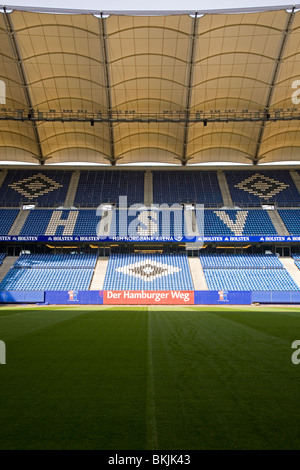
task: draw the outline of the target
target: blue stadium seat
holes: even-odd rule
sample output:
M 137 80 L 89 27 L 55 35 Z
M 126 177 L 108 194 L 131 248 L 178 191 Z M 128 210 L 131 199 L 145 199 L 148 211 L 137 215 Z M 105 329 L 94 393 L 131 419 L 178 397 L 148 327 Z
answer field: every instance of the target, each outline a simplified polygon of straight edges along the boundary
M 293 258 L 295 264 L 300 271 L 300 256 L 299 252 L 298 254 L 294 253 L 296 254 L 292 254 L 292 258 Z
M 19 210 L 17 209 L 0 209 L 0 235 L 7 235 L 11 227 L 19 212 Z
M 187 255 L 183 254 L 152 254 L 134 254 L 130 255 L 126 254 L 113 255 L 110 256 L 104 282 L 104 290 L 193 290 L 193 282 L 189 267 Z
M 296 209 L 279 209 L 278 212 L 283 221 L 283 222 L 287 229 L 290 234 L 296 236 L 300 235 L 300 210 Z
M 6 254 L 4 253 L 0 253 L 0 267 L 2 265 L 3 261 L 6 256 Z
M 36 203 L 42 207 L 55 207 L 64 204 L 70 182 L 72 171 L 52 170 L 43 171 L 25 170 L 9 170 L 0 189 L 0 196 L 1 204 L 5 207 L 19 207 L 23 203 Z
M 280 291 L 291 290 L 299 290 L 297 285 L 280 261 L 275 255 L 247 254 L 204 254 L 199 254 L 205 277 L 209 290 L 259 291 L 268 290 L 276 290 Z
M 119 196 L 127 196 L 127 203 L 130 205 L 134 203 L 143 203 L 144 199 L 144 171 L 121 171 L 81 171 L 74 203 L 75 207 L 97 207 L 100 203 L 104 203 L 108 202 L 117 204 L 119 200 Z
M 274 236 L 278 235 L 274 226 L 267 212 L 263 210 L 252 209 L 247 211 L 239 210 L 204 210 L 204 236 L 230 236 L 239 235 L 250 236 L 261 235 L 268 236 L 266 235 Z
M 110 237 L 128 236 L 165 237 L 180 237 L 188 234 L 183 211 L 179 209 L 170 209 L 137 212 L 132 216 L 123 211 L 124 217 L 119 209 L 114 209 L 110 231 Z M 265 235 L 276 236 L 277 233 L 266 211 L 253 209 L 248 211 L 228 210 L 206 210 L 204 212 L 204 236 Z M 75 224 L 69 223 L 69 230 L 67 235 L 80 236 L 96 236 L 98 225 L 101 219 L 100 215 L 95 209 L 81 209 L 77 211 L 62 210 L 60 217 L 63 224 L 71 213 L 75 214 Z M 33 236 L 46 234 L 59 236 L 64 234 L 65 226 L 60 225 L 49 231 L 48 227 L 54 211 L 47 209 L 36 209 L 31 211 L 20 233 L 23 236 Z M 196 215 L 200 236 L 203 218 L 198 211 Z M 138 216 L 138 224 L 133 223 Z M 132 233 L 128 232 L 130 228 L 134 229 Z
M 0 290 L 88 290 L 91 282 L 97 259 L 97 254 L 75 254 L 71 255 L 57 254 L 38 254 L 34 255 L 21 255 L 9 271 L 0 284 Z
M 259 207 L 265 203 L 274 203 L 278 206 L 283 207 L 300 206 L 300 195 L 289 172 L 290 171 L 272 170 L 266 171 L 226 171 L 225 174 L 233 203 L 241 207 Z
M 160 204 L 165 203 L 170 204 L 191 202 L 204 204 L 209 207 L 219 207 L 223 205 L 223 201 L 217 177 L 217 172 L 209 171 L 187 171 L 183 172 L 179 171 L 153 171 L 153 201 Z
M 97 236 L 97 226 L 100 220 L 100 219 L 95 210 L 82 209 L 78 211 L 63 210 L 60 218 L 62 221 L 66 220 L 71 212 L 75 213 L 76 219 L 74 230 L 72 228 L 72 224 L 70 224 L 68 235 L 81 236 Z M 45 209 L 36 209 L 31 211 L 19 235 L 26 236 L 45 235 L 54 211 Z M 60 225 L 53 231 L 48 232 L 49 235 L 54 235 L 59 236 L 63 235 L 65 227 Z

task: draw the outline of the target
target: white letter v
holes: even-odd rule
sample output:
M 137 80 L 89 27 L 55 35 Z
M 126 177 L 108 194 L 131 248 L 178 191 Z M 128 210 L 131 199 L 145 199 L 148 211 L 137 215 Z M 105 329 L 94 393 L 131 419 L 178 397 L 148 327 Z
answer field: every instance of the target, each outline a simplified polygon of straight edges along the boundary
M 236 216 L 236 220 L 234 223 L 233 221 L 225 211 L 214 211 L 215 214 L 222 220 L 225 225 L 233 231 L 236 236 L 240 236 L 243 235 L 243 232 L 248 214 L 248 211 L 238 211 Z

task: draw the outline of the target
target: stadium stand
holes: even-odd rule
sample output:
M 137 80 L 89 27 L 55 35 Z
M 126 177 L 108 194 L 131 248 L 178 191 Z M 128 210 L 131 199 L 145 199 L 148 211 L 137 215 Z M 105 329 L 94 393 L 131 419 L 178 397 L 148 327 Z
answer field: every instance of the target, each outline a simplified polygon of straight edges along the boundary
M 300 271 L 300 254 L 292 254 L 292 258 L 293 258 L 295 264 Z
M 278 212 L 286 227 L 288 231 L 291 235 L 296 235 L 294 236 L 300 235 L 300 211 L 296 209 L 279 209 Z
M 0 267 L 2 265 L 3 261 L 6 256 L 6 254 L 4 253 L 0 253 Z
M 90 209 L 70 210 L 57 210 L 53 211 L 46 209 L 36 209 L 31 211 L 20 232 L 20 236 L 51 235 L 97 236 L 97 227 L 101 219 L 103 212 Z M 177 211 L 178 217 L 171 211 L 163 211 L 165 215 L 157 211 L 144 211 L 130 215 L 122 217 L 120 210 L 114 210 L 110 230 L 110 236 L 120 236 L 128 233 L 128 228 L 133 221 L 139 216 L 138 224 L 131 228 L 137 236 L 168 236 L 183 233 L 183 211 Z M 170 225 L 168 222 L 168 217 L 164 218 L 167 213 L 169 213 Z
M 225 253 L 215 254 L 208 254 L 204 253 L 199 255 L 201 263 L 203 268 L 218 268 L 216 267 L 225 268 L 263 268 L 282 269 L 283 267 L 280 261 L 277 256 L 270 254 L 267 255 L 263 254 L 229 254 Z
M 245 210 L 214 210 L 205 210 L 204 217 L 204 235 L 209 236 L 246 235 L 244 236 L 259 235 L 277 235 L 276 230 L 267 212 L 263 210 L 252 209 L 247 211 Z
M 83 210 L 59 210 L 53 211 L 45 209 L 36 209 L 31 211 L 19 235 L 25 236 L 44 235 L 46 234 L 50 236 L 53 235 L 96 236 L 97 225 L 100 219 L 95 210 L 81 209 Z
M 72 172 L 71 171 L 48 170 L 44 171 L 16 170 L 9 170 L 0 189 L 0 199 L 2 207 L 19 207 L 21 203 L 34 203 L 44 207 L 56 207 L 64 204 Z
M 166 255 L 162 254 L 134 254 L 130 255 L 126 254 L 112 254 L 109 259 L 107 270 L 104 282 L 104 290 L 193 290 L 193 283 L 189 267 L 187 255 L 183 254 L 174 255 L 170 254 Z
M 240 255 L 232 254 L 200 254 L 200 261 L 203 267 L 205 277 L 209 290 L 262 291 L 266 290 L 272 291 L 299 290 L 298 286 L 284 267 L 275 255 L 258 255 L 244 254 Z
M 130 236 L 179 237 L 189 234 L 187 227 L 184 211 L 179 209 L 147 210 L 131 214 L 115 209 L 112 214 L 110 229 L 110 236 Z M 86 209 L 74 210 L 64 210 L 34 209 L 28 216 L 20 232 L 21 236 L 52 235 L 97 236 L 97 227 L 101 219 L 102 211 L 98 211 Z M 252 209 L 248 211 L 244 210 L 210 210 L 206 209 L 204 213 L 196 212 L 198 231 L 200 235 L 204 220 L 204 236 L 265 235 L 276 236 L 277 232 L 267 212 L 263 210 Z
M 190 202 L 203 204 L 208 207 L 220 207 L 223 205 L 223 201 L 217 177 L 217 172 L 209 171 L 204 172 L 198 171 L 189 171 L 185 172 L 173 171 L 153 171 L 153 202 L 161 204 L 165 203 L 169 204 Z
M 0 235 L 7 235 L 11 227 L 19 212 L 19 210 L 17 209 L 0 209 Z
M 93 254 L 60 255 L 54 254 L 38 254 L 36 255 L 21 255 L 9 271 L 0 284 L 0 290 L 74 290 L 88 290 L 91 282 L 97 258 L 97 255 Z
M 225 173 L 233 203 L 241 207 L 258 207 L 263 204 L 274 202 L 277 206 L 284 207 L 300 206 L 300 200 L 299 193 L 291 176 L 289 171 L 275 171 L 261 171 L 257 172 L 249 171 L 226 171 Z
M 117 204 L 118 202 L 119 196 L 127 196 L 127 204 L 139 203 L 143 203 L 144 199 L 144 171 L 81 171 L 74 202 L 75 207 L 97 207 L 100 203 L 104 203 L 108 202 Z
M 110 233 L 111 233 L 111 236 L 123 236 L 127 233 L 131 236 L 146 237 L 144 236 L 159 237 L 181 236 L 184 232 L 184 222 L 183 211 L 179 209 L 173 210 L 163 209 L 162 211 L 152 210 L 145 210 L 132 215 L 129 212 L 127 217 L 120 210 L 115 210 L 113 215 Z
M 50 254 L 22 254 L 14 264 L 15 268 L 58 268 L 94 268 L 97 259 L 97 255 L 93 254 Z
M 210 290 L 258 291 L 276 291 L 299 290 L 298 287 L 285 269 L 277 270 L 270 269 L 266 269 L 262 272 L 261 270 L 253 268 L 249 269 L 240 269 L 214 269 L 204 270 L 205 277 Z

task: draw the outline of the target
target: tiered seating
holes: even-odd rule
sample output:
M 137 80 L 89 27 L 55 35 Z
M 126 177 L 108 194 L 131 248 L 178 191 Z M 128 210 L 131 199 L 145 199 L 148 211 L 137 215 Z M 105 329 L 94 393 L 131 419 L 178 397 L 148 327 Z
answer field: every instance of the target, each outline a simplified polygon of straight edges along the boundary
M 122 216 L 122 211 L 116 209 L 113 216 L 110 233 L 110 236 L 126 236 L 123 234 L 127 234 L 132 237 L 168 237 L 172 236 L 179 237 L 184 235 L 184 220 L 183 211 L 179 209 L 173 210 L 164 209 L 161 211 L 153 210 L 138 212 L 134 215 Z
M 74 203 L 76 207 L 96 207 L 101 203 L 109 202 L 112 203 L 118 203 L 119 196 L 127 196 L 127 203 L 130 205 L 134 203 L 143 203 L 144 199 L 144 171 L 81 171 Z
M 253 255 L 247 254 L 243 255 L 213 254 L 201 254 L 200 259 L 209 290 L 218 290 L 251 291 L 276 290 L 280 291 L 299 290 L 297 285 L 288 272 L 283 266 L 280 261 L 275 255 Z
M 290 234 L 296 236 L 300 235 L 300 210 L 294 209 L 279 209 L 278 212 L 284 223 L 287 229 Z
M 223 202 L 216 172 L 206 171 L 153 171 L 153 201 L 160 204 L 165 203 L 169 204 L 178 203 L 195 202 L 204 204 L 209 207 L 219 207 L 223 205 Z
M 173 255 L 173 254 L 166 255 L 154 254 L 156 255 L 140 254 L 131 255 L 123 254 L 110 256 L 104 282 L 104 290 L 193 290 L 193 282 L 189 268 L 187 256 L 184 254 Z
M 33 236 L 44 235 L 45 233 L 51 218 L 52 212 L 51 210 L 35 209 L 30 212 L 20 232 L 20 236 Z M 63 213 L 68 212 L 67 210 Z
M 267 212 L 263 210 L 252 209 L 248 211 L 236 210 L 205 210 L 204 215 L 204 236 L 224 236 L 243 235 L 247 236 L 262 235 L 277 235 L 276 229 L 275 229 Z
M 202 266 L 206 269 L 209 268 L 265 268 L 280 269 L 284 268 L 277 256 L 269 254 L 268 255 L 262 254 L 229 254 L 225 253 L 215 254 L 208 254 L 204 253 L 199 255 Z
M 0 209 L 0 236 L 5 235 L 7 235 L 11 227 L 19 212 L 19 210 L 17 209 Z
M 101 215 L 100 211 L 85 209 L 77 210 L 63 210 L 59 212 L 60 221 L 66 225 L 58 225 L 54 221 L 51 228 L 50 221 L 54 212 L 58 212 L 45 209 L 36 209 L 31 211 L 22 228 L 20 234 L 22 236 L 33 236 L 46 234 L 60 236 L 64 234 L 74 236 L 96 236 L 98 225 L 101 219 Z M 163 210 L 164 214 L 157 211 L 144 211 L 124 218 L 120 215 L 121 211 L 117 209 L 113 213 L 110 234 L 111 237 L 118 236 L 127 236 L 132 230 L 132 236 L 180 236 L 183 232 L 183 226 L 184 220 L 182 211 L 176 211 L 176 216 L 171 210 L 169 215 L 170 221 L 170 227 L 168 223 L 167 210 Z M 139 216 L 138 222 L 139 228 L 135 225 L 129 225 Z M 72 214 L 70 222 L 66 222 Z
M 0 197 L 1 205 L 5 207 L 19 207 L 21 203 L 36 203 L 43 207 L 55 207 L 64 204 L 70 181 L 72 171 L 50 170 L 44 171 L 22 170 L 13 170 L 8 172 L 4 181 L 0 189 Z
M 293 254 L 292 257 L 296 266 L 297 266 L 300 271 L 300 254 Z
M 0 267 L 2 265 L 3 261 L 6 256 L 6 254 L 4 253 L 0 253 Z
M 113 212 L 110 229 L 110 236 L 159 237 L 180 237 L 188 234 L 185 224 L 184 211 L 179 209 L 172 210 L 166 209 L 137 212 L 130 216 L 116 208 Z M 56 221 L 50 223 L 54 211 L 43 209 L 36 209 L 31 211 L 20 233 L 21 236 L 46 235 L 57 235 L 90 236 L 97 236 L 97 227 L 101 219 L 101 214 L 95 210 L 83 209 L 77 211 L 64 210 L 59 212 L 60 221 L 66 225 L 57 225 Z M 228 210 L 204 210 L 204 235 L 211 236 L 265 235 L 276 236 L 277 233 L 266 211 L 253 209 L 248 211 Z M 196 215 L 200 235 L 203 221 L 203 216 L 198 211 Z
M 97 224 L 99 223 L 100 219 L 95 210 L 82 209 L 78 211 L 72 210 L 74 211 L 65 210 L 61 211 L 60 219 L 65 222 L 71 213 L 73 216 L 70 223 L 66 224 L 67 232 L 65 235 L 84 236 L 96 236 L 97 232 Z M 19 235 L 26 236 L 43 235 L 47 232 L 48 235 L 54 235 L 59 236 L 63 235 L 65 229 L 65 225 L 59 225 L 50 230 L 47 231 L 52 215 L 54 211 L 44 209 L 36 209 L 31 211 Z
M 37 255 L 22 255 L 15 263 L 0 284 L 0 290 L 88 290 L 90 285 L 97 258 L 96 254 L 59 255 L 51 254 L 39 254 Z
M 69 269 L 74 268 L 94 268 L 97 257 L 95 254 L 79 254 L 81 255 L 67 254 L 22 254 L 14 264 L 15 268 L 67 268 Z
M 277 206 L 285 207 L 300 206 L 300 195 L 289 172 L 287 171 L 273 170 L 275 171 L 226 171 L 225 173 L 233 203 L 241 207 L 251 207 L 260 206 L 265 203 L 276 203 Z
M 209 270 L 205 270 L 205 277 L 210 290 L 214 290 L 255 291 L 270 291 L 274 290 L 283 291 L 298 290 L 298 287 L 286 270 L 278 270 L 274 273 L 275 270 L 271 269 L 266 269 L 262 271 L 257 269 L 232 269 L 234 270 L 226 269 L 225 270 L 219 269 L 211 269 Z

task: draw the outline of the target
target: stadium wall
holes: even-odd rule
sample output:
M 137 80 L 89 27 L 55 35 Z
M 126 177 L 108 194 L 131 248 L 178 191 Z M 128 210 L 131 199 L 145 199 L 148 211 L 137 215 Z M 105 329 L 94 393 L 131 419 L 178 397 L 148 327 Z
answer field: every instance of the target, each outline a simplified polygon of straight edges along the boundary
M 300 303 L 300 291 L 252 291 L 252 302 L 265 303 Z
M 230 304 L 252 304 L 252 291 L 195 291 L 194 302 L 195 305 L 206 304 L 219 304 L 223 305 Z
M 67 291 L 45 291 L 45 304 L 56 304 L 93 305 L 99 305 L 103 304 L 103 291 L 84 291 L 71 290 Z
M 0 303 L 43 303 L 45 300 L 45 292 L 43 291 L 0 291 Z
M 252 303 L 273 303 L 277 304 L 290 303 L 300 303 L 300 291 L 190 291 L 82 291 L 71 290 L 67 291 L 0 291 L 0 303 L 37 303 L 47 305 L 139 305 L 244 305 L 248 305 Z

